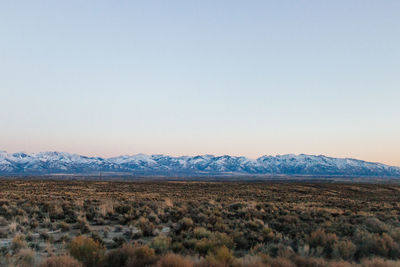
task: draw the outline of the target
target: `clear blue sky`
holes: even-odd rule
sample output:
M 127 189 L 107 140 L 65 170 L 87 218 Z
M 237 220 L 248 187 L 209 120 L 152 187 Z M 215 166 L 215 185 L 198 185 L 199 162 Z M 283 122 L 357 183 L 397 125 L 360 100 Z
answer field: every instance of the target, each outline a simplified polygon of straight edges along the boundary
M 245 155 L 253 158 L 266 154 L 301 153 L 358 158 L 400 166 L 400 1 L 318 1 L 147 1 L 2 1 L 0 7 L 0 149 L 12 152 L 19 151 L 34 152 L 52 150 L 100 156 L 113 156 L 121 154 L 158 153 L 175 155 L 214 154 Z

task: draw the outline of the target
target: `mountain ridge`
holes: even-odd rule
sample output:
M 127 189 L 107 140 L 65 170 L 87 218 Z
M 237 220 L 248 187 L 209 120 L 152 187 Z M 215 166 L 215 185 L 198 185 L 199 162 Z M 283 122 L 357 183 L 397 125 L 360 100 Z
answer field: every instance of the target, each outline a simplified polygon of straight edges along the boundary
M 322 155 L 290 154 L 271 156 L 266 155 L 255 159 L 239 156 L 232 156 L 226 155 L 220 156 L 208 155 L 186 156 L 171 156 L 159 154 L 154 155 L 140 154 L 106 158 L 85 156 L 63 152 L 54 152 L 25 153 L 21 152 L 15 153 L 9 153 L 0 150 L 0 175 L 40 175 L 64 173 L 69 174 L 84 174 L 96 172 L 102 172 L 125 173 L 147 175 L 159 174 L 172 175 L 180 173 L 190 176 L 202 174 L 209 175 L 239 174 L 264 175 L 302 175 L 317 176 L 324 175 L 347 176 L 400 177 L 400 167 L 391 166 L 380 163 L 372 162 L 349 158 L 335 158 Z

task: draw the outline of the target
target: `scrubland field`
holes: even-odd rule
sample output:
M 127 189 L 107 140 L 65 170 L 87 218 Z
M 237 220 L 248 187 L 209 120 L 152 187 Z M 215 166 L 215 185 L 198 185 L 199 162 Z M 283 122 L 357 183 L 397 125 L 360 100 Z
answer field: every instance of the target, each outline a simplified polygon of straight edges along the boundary
M 298 266 L 310 267 L 327 266 L 358 266 L 363 267 L 400 266 L 400 185 L 373 184 L 262 182 L 121 182 L 0 180 L 0 266 L 161 266 L 169 267 L 204 266 L 271 266 L 275 267 Z

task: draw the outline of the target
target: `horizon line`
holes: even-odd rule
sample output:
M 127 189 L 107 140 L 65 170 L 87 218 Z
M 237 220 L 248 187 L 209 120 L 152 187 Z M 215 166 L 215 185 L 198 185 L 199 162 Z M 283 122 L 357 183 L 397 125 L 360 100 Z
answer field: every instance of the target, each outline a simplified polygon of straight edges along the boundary
M 67 154 L 81 156 L 81 157 L 96 158 L 109 159 L 127 156 L 130 157 L 142 155 L 149 156 L 167 156 L 175 158 L 186 157 L 206 156 L 219 157 L 230 156 L 228 157 L 246 158 L 252 160 L 256 160 L 263 157 L 270 157 L 287 156 L 291 155 L 296 156 L 302 156 L 300 155 L 309 156 L 320 156 L 328 158 L 341 159 L 355 160 L 364 162 L 369 163 L 380 164 L 391 167 L 396 167 L 400 168 L 400 166 L 387 164 L 381 162 L 375 161 L 370 161 L 356 158 L 348 157 L 341 157 L 329 156 L 322 154 L 312 154 L 300 153 L 298 154 L 294 153 L 278 154 L 272 155 L 264 154 L 256 158 L 239 155 L 219 154 L 221 155 L 209 154 L 199 154 L 189 155 L 185 154 L 179 155 L 175 155 L 159 153 L 149 154 L 145 153 L 127 154 L 120 154 L 116 156 L 107 157 L 94 155 L 90 156 L 78 153 L 69 152 L 63 151 L 51 150 L 35 152 L 26 152 L 22 151 L 14 152 L 9 152 L 5 150 L 0 150 L 0 153 L 4 152 L 7 154 L 16 154 L 21 153 L 29 155 L 36 155 L 42 153 L 65 153 Z

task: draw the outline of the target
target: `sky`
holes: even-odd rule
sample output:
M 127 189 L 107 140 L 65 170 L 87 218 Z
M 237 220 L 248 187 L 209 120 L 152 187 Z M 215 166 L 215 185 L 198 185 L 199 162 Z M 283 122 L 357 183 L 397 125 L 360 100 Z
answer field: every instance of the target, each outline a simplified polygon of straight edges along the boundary
M 15 152 L 61 151 L 103 157 L 140 153 L 177 155 L 226 154 L 252 157 L 291 153 L 320 154 L 337 157 L 348 157 L 400 166 L 400 1 L 339 0 L 335 1 L 256 1 L 218 0 L 186 1 L 25 1 L 1 1 L 0 6 L 0 150 Z

